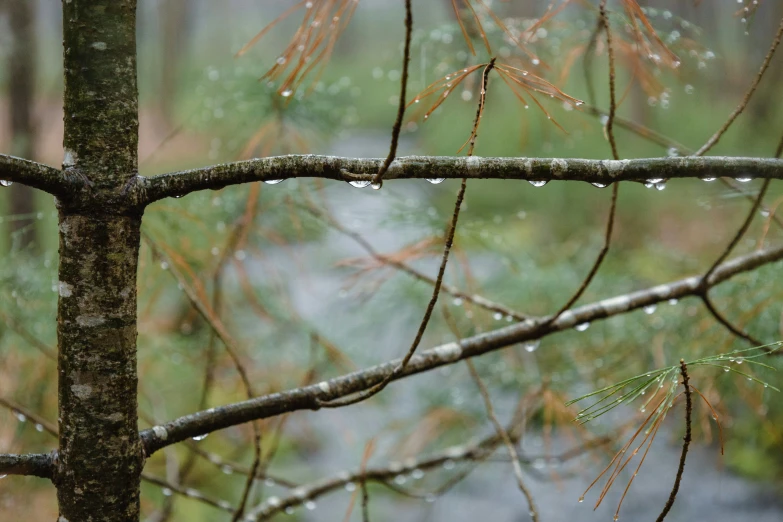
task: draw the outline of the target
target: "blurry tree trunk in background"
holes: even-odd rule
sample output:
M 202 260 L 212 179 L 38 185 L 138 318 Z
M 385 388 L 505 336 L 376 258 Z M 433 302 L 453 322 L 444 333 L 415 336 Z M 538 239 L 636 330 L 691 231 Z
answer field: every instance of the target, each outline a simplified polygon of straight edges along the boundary
M 4 5 L 7 11 L 12 43 L 8 55 L 7 69 L 8 85 L 8 100 L 11 144 L 10 150 L 13 156 L 35 159 L 35 127 L 32 114 L 35 84 L 36 66 L 36 50 L 34 29 L 35 21 L 35 2 L 28 0 L 5 0 Z M 34 215 L 36 210 L 34 189 L 17 183 L 7 191 L 9 215 Z M 9 223 L 10 245 L 37 248 L 38 241 L 35 217 L 31 219 L 15 220 Z
M 161 113 L 169 126 L 175 126 L 175 106 L 185 51 L 192 25 L 191 22 L 192 0 L 163 0 L 161 7 L 160 22 L 160 30 L 163 49 L 162 49 L 160 85 L 160 105 Z
M 750 113 L 755 123 L 776 124 L 770 117 L 775 115 L 770 109 L 779 104 L 781 80 L 783 82 L 783 63 L 780 56 L 776 56 L 766 74 L 768 79 L 761 85 L 753 103 L 749 105 Z M 756 54 L 763 54 L 764 50 L 763 38 L 774 30 L 776 23 L 783 18 L 783 1 L 778 1 L 762 7 L 751 27 L 751 32 L 753 36 L 752 45 Z

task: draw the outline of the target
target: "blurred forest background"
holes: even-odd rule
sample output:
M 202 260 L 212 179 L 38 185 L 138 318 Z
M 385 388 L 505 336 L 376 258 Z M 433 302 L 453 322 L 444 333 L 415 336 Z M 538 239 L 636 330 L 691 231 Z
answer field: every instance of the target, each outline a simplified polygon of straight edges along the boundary
M 418 325 L 430 287 L 375 260 L 347 231 L 359 234 L 375 248 L 425 273 L 434 275 L 457 183 L 392 182 L 377 191 L 342 184 L 292 180 L 275 185 L 244 185 L 157 203 L 146 212 L 139 278 L 139 356 L 141 428 L 205 407 L 244 399 L 232 362 L 182 290 L 197 296 L 219 317 L 239 345 L 258 394 L 317 381 L 403 355 Z M 308 95 L 283 98 L 261 78 L 291 38 L 298 15 L 278 25 L 240 58 L 234 55 L 256 34 L 294 2 L 250 0 L 142 0 L 139 9 L 140 172 L 145 175 L 252 157 L 293 153 L 316 153 L 362 157 L 385 157 L 399 91 L 403 9 L 401 1 L 363 0 Z M 595 424 L 577 429 L 564 402 L 594 388 L 686 358 L 744 348 L 693 298 L 548 337 L 539 346 L 521 346 L 486 355 L 475 362 L 495 397 L 499 417 L 508 419 L 520 396 L 526 397 L 528 431 L 520 446 L 544 520 L 610 520 L 617 496 L 594 514 L 576 501 L 613 445 L 567 459 L 556 457 L 596 436 L 618 436 L 639 411 L 622 407 Z M 555 311 L 582 281 L 601 246 L 610 193 L 586 183 L 470 182 L 446 282 L 479 293 L 527 314 Z M 754 77 L 783 15 L 783 1 L 767 0 L 746 20 L 737 1 L 649 0 L 647 13 L 659 34 L 683 60 L 676 71 L 633 70 L 619 58 L 620 115 L 669 136 L 671 144 L 654 143 L 617 128 L 621 158 L 682 154 L 701 145 L 725 121 Z M 383 465 L 492 433 L 481 399 L 464 366 L 458 365 L 393 385 L 370 402 L 347 409 L 300 413 L 263 423 L 270 478 L 259 482 L 252 499 L 285 494 L 287 483 L 305 483 L 361 465 L 366 442 L 376 440 L 369 464 Z M 37 452 L 52 447 L 57 408 L 55 342 L 57 223 L 53 198 L 16 185 L 0 188 L 0 445 L 7 452 Z M 720 254 L 748 212 L 757 184 L 675 180 L 649 188 L 633 183 L 623 184 L 612 251 L 580 304 L 700 273 Z M 721 414 L 726 456 L 719 456 L 716 425 L 706 409 L 697 410 L 696 440 L 701 446 L 686 469 L 685 488 L 672 517 L 694 512 L 716 521 L 738 519 L 720 502 L 735 502 L 736 513 L 754 513 L 757 521 L 783 518 L 783 404 L 773 391 L 719 372 L 700 371 L 693 379 Z M 56 166 L 62 162 L 62 52 L 59 1 L 0 0 L 0 150 Z M 493 79 L 475 155 L 610 158 L 600 116 L 550 100 L 543 102 L 564 133 L 534 107 L 526 110 L 497 78 Z M 445 495 L 410 499 L 378 484 L 371 485 L 371 508 L 379 520 L 523 519 L 509 465 L 489 462 Z M 244 425 L 153 456 L 146 472 L 234 503 L 245 480 L 230 463 L 247 468 L 252 457 L 251 430 Z M 597 108 L 608 108 L 605 51 L 586 58 L 583 49 L 595 25 L 595 13 L 576 4 L 537 31 L 532 46 L 543 59 L 540 74 L 574 97 L 590 101 L 592 81 Z M 411 96 L 445 74 L 472 62 L 448 0 L 416 2 L 410 89 Z M 780 339 L 783 291 L 778 264 L 739 276 L 715 290 L 715 302 L 724 313 L 767 343 Z M 772 156 L 783 130 L 783 58 L 777 55 L 748 109 L 711 153 L 740 156 Z M 405 121 L 399 154 L 454 155 L 470 132 L 478 86 L 467 83 L 425 122 L 413 112 Z M 626 502 L 631 513 L 664 503 L 676 466 L 682 419 L 674 414 L 652 450 L 660 455 L 641 473 Z M 37 478 L 0 479 L 0 519 L 53 520 L 57 512 L 53 489 Z M 510 319 L 443 294 L 422 346 L 454 340 L 443 314 L 453 317 L 463 335 L 491 329 Z M 230 519 L 229 513 L 146 482 L 142 490 L 143 513 L 151 520 L 205 521 Z M 773 183 L 761 212 L 736 254 L 781 241 L 783 234 L 773 212 L 783 200 L 778 182 Z M 350 487 L 278 518 L 302 520 L 340 520 L 352 495 Z M 395 477 L 392 485 L 428 492 L 470 464 L 454 463 L 434 471 Z M 541 17 L 549 1 L 491 3 L 507 17 Z M 760 372 L 759 378 L 780 385 L 779 375 Z M 500 43 L 497 54 L 512 52 Z

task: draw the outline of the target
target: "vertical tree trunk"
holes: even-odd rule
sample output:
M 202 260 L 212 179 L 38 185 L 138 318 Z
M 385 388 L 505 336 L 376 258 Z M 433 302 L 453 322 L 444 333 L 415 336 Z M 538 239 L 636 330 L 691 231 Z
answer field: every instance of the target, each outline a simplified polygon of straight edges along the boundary
M 143 461 L 137 427 L 136 320 L 136 277 L 142 214 L 124 203 L 123 189 L 137 172 L 138 110 L 136 79 L 135 0 L 63 0 L 65 84 L 64 110 L 65 136 L 64 175 L 89 179 L 92 187 L 59 202 L 60 240 L 58 323 L 59 373 L 59 456 L 55 479 L 57 488 L 61 522 L 136 522 L 139 517 L 139 482 Z
M 10 149 L 12 155 L 34 160 L 35 132 L 32 113 L 35 86 L 36 58 L 36 51 L 34 27 L 35 19 L 35 2 L 27 0 L 7 0 L 6 4 L 12 41 L 8 58 L 8 92 L 11 145 Z M 18 183 L 6 191 L 9 203 L 9 210 L 12 215 L 33 215 L 36 209 L 33 189 Z M 23 248 L 38 246 L 35 217 L 30 220 L 15 220 L 9 224 L 12 237 L 11 245 L 16 244 Z M 23 228 L 25 232 L 17 232 Z

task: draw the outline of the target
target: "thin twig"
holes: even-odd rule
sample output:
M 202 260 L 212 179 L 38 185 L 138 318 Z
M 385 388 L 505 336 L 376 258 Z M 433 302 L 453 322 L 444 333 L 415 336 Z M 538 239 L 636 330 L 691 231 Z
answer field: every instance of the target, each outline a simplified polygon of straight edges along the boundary
M 230 336 L 221 323 L 209 313 L 205 306 L 172 261 L 168 258 L 168 263 L 171 272 L 182 287 L 185 294 L 191 302 L 196 310 L 200 313 L 223 343 L 233 362 L 245 390 L 248 400 L 255 396 L 248 372 L 241 360 L 239 352 Z M 261 454 L 261 434 L 259 424 L 255 421 L 251 423 L 253 431 L 254 451 L 254 457 L 239 504 L 231 521 L 237 522 L 244 512 L 249 494 L 255 481 L 255 476 L 260 464 Z M 143 237 L 151 248 L 157 257 L 167 257 L 151 236 L 142 232 Z
M 330 407 L 342 407 L 363 401 L 382 391 L 397 375 L 403 371 L 414 354 L 422 339 L 440 293 L 440 289 L 453 243 L 460 211 L 466 188 L 467 180 L 463 178 L 457 197 L 452 217 L 446 237 L 446 241 L 432 295 L 429 302 L 424 315 L 412 344 L 401 363 L 380 382 L 374 386 L 352 397 L 330 401 L 319 401 L 319 406 Z
M 56 350 L 37 338 L 24 327 L 21 322 L 12 317 L 0 312 L 0 319 L 6 326 L 48 358 L 56 361 L 57 357 Z
M 304 206 L 305 210 L 335 230 L 354 240 L 360 246 L 372 257 L 382 264 L 392 267 L 432 286 L 436 283 L 435 279 L 396 259 L 390 255 L 385 255 L 377 252 L 371 244 L 360 234 L 347 228 L 326 213 L 309 206 Z M 512 309 L 505 305 L 490 300 L 483 296 L 476 294 L 467 293 L 452 285 L 442 281 L 441 291 L 492 312 L 499 313 L 506 317 L 511 317 L 518 321 L 528 319 L 527 315 Z
M 36 413 L 31 411 L 15 401 L 6 398 L 0 397 L 0 405 L 6 407 L 13 413 L 21 415 L 30 420 L 36 427 L 36 431 L 44 431 L 56 437 L 58 436 L 57 426 L 51 423 Z
M 768 68 L 777 48 L 779 45 L 783 36 L 783 18 L 771 45 L 771 46 L 758 72 L 741 102 L 730 115 L 728 119 L 724 124 L 694 155 L 701 156 L 708 152 L 719 140 L 736 119 L 745 109 L 750 99 L 756 90 L 765 73 Z
M 673 487 L 669 497 L 662 511 L 655 522 L 661 522 L 663 521 L 673 505 L 677 495 L 682 477 L 689 446 L 691 439 L 691 424 L 692 408 L 691 389 L 689 385 L 689 378 L 685 361 L 681 358 L 680 363 L 680 368 L 683 379 L 683 385 L 685 389 L 686 407 L 685 422 L 686 420 L 686 433 L 683 440 L 683 446 L 678 469 Z
M 736 336 L 746 340 L 753 346 L 762 346 L 764 343 L 741 329 L 735 326 L 724 316 L 717 310 L 708 295 L 706 293 L 701 296 L 702 301 L 709 312 L 716 320 L 733 334 Z
M 379 188 L 382 183 L 383 176 L 396 156 L 399 138 L 406 107 L 406 95 L 409 72 L 410 52 L 410 48 L 413 25 L 413 21 L 411 0 L 405 0 L 405 41 L 404 46 L 402 71 L 400 85 L 399 104 L 396 119 L 393 126 L 391 142 L 389 154 L 381 167 L 373 179 L 372 183 L 375 188 Z
M 605 232 L 604 243 L 600 252 L 587 275 L 577 290 L 561 308 L 551 317 L 550 322 L 554 322 L 582 296 L 600 268 L 610 248 L 615 219 L 619 187 L 619 183 L 614 183 L 612 189 L 611 203 Z M 618 152 L 613 130 L 616 111 L 615 66 L 612 44 L 612 35 L 606 11 L 606 0 L 602 0 L 599 8 L 602 25 L 606 32 L 608 49 L 610 106 L 606 129 L 614 160 L 619 160 Z
M 512 466 L 518 487 L 524 496 L 528 504 L 529 510 L 529 514 L 533 522 L 538 522 L 538 513 L 534 501 L 530 492 L 524 482 L 519 456 L 514 444 L 506 431 L 499 421 L 493 407 L 489 393 L 479 374 L 470 360 L 466 360 L 469 371 L 480 392 L 488 415 L 495 429 L 498 436 L 503 442 L 506 447 L 510 457 Z
M 770 183 L 769 179 L 763 181 L 762 187 L 751 209 L 742 225 L 726 248 L 710 267 L 704 275 L 703 280 L 705 283 L 717 268 L 731 253 L 747 231 L 758 211 L 759 207 L 768 188 Z
M 605 257 L 609 251 L 614 225 L 619 188 L 619 184 L 614 184 L 613 187 L 609 213 L 606 226 L 603 246 L 591 269 L 575 293 L 569 299 L 549 320 L 550 323 L 555 322 L 561 315 L 572 307 L 585 291 L 597 273 Z
M 461 183 L 450 224 L 446 234 L 446 241 L 434 287 L 433 292 L 416 335 L 412 344 L 401 363 L 380 382 L 374 386 L 352 397 L 325 402 L 319 400 L 319 405 L 325 407 L 342 407 L 363 401 L 375 395 L 381 391 L 400 373 L 405 369 L 421 341 L 439 296 L 442 283 L 456 231 L 459 215 L 467 185 L 467 179 L 463 178 Z M 482 77 L 482 82 L 478 106 L 469 142 L 468 156 L 472 157 L 479 125 L 485 106 L 489 72 L 493 69 L 496 58 L 492 58 L 485 68 Z
M 368 491 L 367 484 L 365 480 L 361 481 L 362 503 L 362 522 L 369 522 L 369 496 Z
M 447 343 L 432 348 L 412 358 L 406 370 L 393 378 L 400 379 L 503 348 L 518 343 L 551 335 L 585 322 L 592 322 L 634 311 L 650 305 L 701 294 L 700 277 L 694 276 L 636 291 L 611 297 L 575 308 L 562 315 L 558 321 L 542 328 L 549 317 L 533 319 L 464 338 L 461 344 Z M 214 407 L 207 411 L 195 412 L 144 430 L 140 434 L 147 455 L 197 435 L 212 432 L 252 420 L 268 418 L 294 411 L 318 408 L 323 399 L 337 399 L 360 393 L 387 377 L 401 363 L 399 358 L 378 365 L 326 380 L 319 384 L 275 393 L 250 400 Z M 758 251 L 726 261 L 716 270 L 708 283 L 712 287 L 722 283 L 737 275 L 783 259 L 783 246 Z
M 613 158 L 619 161 L 619 157 L 613 131 L 614 122 L 616 111 L 616 89 L 614 55 L 612 43 L 612 34 L 606 11 L 606 4 L 607 0 L 602 0 L 599 7 L 600 17 L 606 32 L 607 42 L 607 48 L 609 67 L 610 108 L 606 128 L 607 134 L 611 147 Z
M 589 101 L 590 105 L 594 105 L 596 100 L 592 73 L 593 69 L 592 65 L 594 54 L 598 41 L 599 36 L 603 27 L 604 21 L 603 17 L 599 17 L 596 22 L 596 26 L 592 32 L 590 39 L 584 53 L 583 68 L 584 78 L 587 91 L 587 98 Z
M 176 484 L 167 481 L 159 477 L 143 473 L 141 477 L 145 482 L 155 485 L 167 490 L 167 494 L 175 493 L 182 496 L 192 499 L 224 511 L 230 512 L 234 511 L 231 506 L 227 501 L 215 499 L 205 495 L 200 491 L 193 488 L 186 488 Z

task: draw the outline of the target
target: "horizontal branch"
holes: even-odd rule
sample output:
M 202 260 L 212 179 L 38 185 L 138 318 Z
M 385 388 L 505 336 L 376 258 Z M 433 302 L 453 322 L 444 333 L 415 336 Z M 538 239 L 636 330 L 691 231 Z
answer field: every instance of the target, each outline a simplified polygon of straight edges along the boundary
M 11 475 L 35 476 L 37 477 L 51 479 L 53 475 L 54 464 L 53 461 L 53 455 L 51 454 L 28 454 L 24 455 L 0 454 L 0 476 Z
M 696 276 L 603 300 L 563 312 L 555 321 L 550 321 L 551 316 L 528 320 L 489 332 L 463 339 L 460 343 L 445 344 L 420 353 L 412 357 L 405 370 L 395 375 L 394 380 L 423 372 L 518 343 L 541 338 L 586 322 L 590 322 L 625 313 L 664 301 L 702 294 L 706 290 L 740 273 L 752 270 L 769 263 L 783 259 L 783 246 L 758 251 L 723 263 L 714 271 L 705 285 L 701 285 L 701 278 Z M 141 432 L 142 444 L 148 456 L 162 448 L 190 438 L 254 420 L 271 417 L 293 411 L 305 409 L 318 409 L 321 402 L 329 401 L 365 390 L 379 383 L 400 364 L 400 359 L 391 361 L 313 385 L 276 393 L 187 415 Z
M 618 181 L 630 181 L 645 182 L 652 179 L 692 178 L 716 177 L 783 179 L 783 160 L 762 158 L 718 157 L 676 157 L 622 160 L 605 160 L 542 158 L 502 158 L 410 156 L 399 158 L 393 162 L 384 176 L 384 180 L 457 178 L 480 179 L 509 179 L 535 181 L 570 180 L 605 185 Z M 168 197 L 177 197 L 204 189 L 220 189 L 230 185 L 261 181 L 276 181 L 291 178 L 309 177 L 348 181 L 370 182 L 383 163 L 383 159 L 360 159 L 310 155 L 291 155 L 253 159 L 138 179 L 133 188 L 136 200 L 144 205 Z
M 397 476 L 416 475 L 425 471 L 441 467 L 444 463 L 464 461 L 481 461 L 491 454 L 501 442 L 497 436 L 491 436 L 477 443 L 452 446 L 438 452 L 422 457 L 406 459 L 402 462 L 391 462 L 384 466 L 368 467 L 366 469 L 344 470 L 336 474 L 293 489 L 282 497 L 272 496 L 248 512 L 246 518 L 258 521 L 268 520 L 277 514 L 306 503 L 333 491 L 351 484 L 359 484 L 364 481 L 385 483 L 390 482 Z M 515 443 L 520 438 L 518 433 L 514 438 Z
M 61 171 L 52 167 L 28 160 L 7 155 L 0 154 L 0 184 L 7 186 L 8 182 L 17 182 L 46 192 L 55 195 L 63 193 L 66 189 L 67 183 Z

